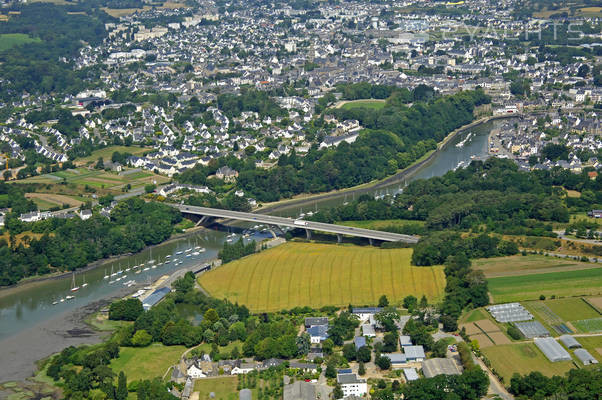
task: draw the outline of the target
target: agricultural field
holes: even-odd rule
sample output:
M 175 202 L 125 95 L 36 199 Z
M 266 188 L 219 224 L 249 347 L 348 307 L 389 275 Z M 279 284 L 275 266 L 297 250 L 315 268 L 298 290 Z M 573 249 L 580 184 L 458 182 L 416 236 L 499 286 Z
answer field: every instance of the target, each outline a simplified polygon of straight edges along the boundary
M 565 361 L 551 363 L 545 356 L 533 343 L 519 343 L 515 344 L 501 345 L 486 347 L 481 350 L 484 355 L 491 361 L 492 366 L 504 379 L 504 384 L 508 385 L 514 372 L 523 375 L 535 371 L 540 371 L 542 374 L 550 377 L 556 375 L 562 376 L 568 371 L 574 367 L 573 362 Z
M 238 400 L 238 376 L 228 376 L 212 379 L 197 379 L 194 384 L 194 392 L 199 392 L 198 400 L 207 400 L 211 399 L 220 400 Z M 209 397 L 212 392 L 216 395 L 213 397 Z
M 129 184 L 134 188 L 140 188 L 155 181 L 159 184 L 169 181 L 169 178 L 146 171 L 142 171 L 130 173 L 123 173 L 107 172 L 103 170 L 99 170 L 83 168 L 76 168 L 28 178 L 23 180 L 16 181 L 16 183 L 33 183 L 56 184 L 64 181 L 68 184 L 73 184 L 83 186 L 87 186 L 99 190 L 116 194 L 121 194 L 121 188 Z
M 473 269 L 482 270 L 487 278 L 491 278 L 535 274 L 554 272 L 572 271 L 586 269 L 599 268 L 598 264 L 582 262 L 572 260 L 540 255 L 529 255 L 525 256 L 519 255 L 514 256 L 490 258 L 488 259 L 478 259 L 473 261 Z
M 378 110 L 384 108 L 386 104 L 385 100 L 371 99 L 361 100 L 345 101 L 341 102 L 337 108 L 347 109 L 360 108 L 368 108 Z
M 593 268 L 573 271 L 555 272 L 492 278 L 488 279 L 489 289 L 491 295 L 494 303 L 499 303 L 538 299 L 541 294 L 549 298 L 553 295 L 560 297 L 566 297 L 582 295 L 596 295 L 602 293 L 602 268 Z
M 602 336 L 585 336 L 581 337 L 576 337 L 577 341 L 581 344 L 584 349 L 588 350 L 589 353 L 601 363 L 602 363 Z
M 547 307 L 557 315 L 566 321 L 572 321 L 586 319 L 597 318 L 602 316 L 598 312 L 581 298 L 563 298 L 565 299 L 547 300 L 543 302 Z
M 40 42 L 42 40 L 38 38 L 31 38 L 29 35 L 21 33 L 8 33 L 4 34 L 0 34 L 0 52 L 4 51 L 16 46 L 27 43 Z
M 121 347 L 119 357 L 111 361 L 110 366 L 115 373 L 124 372 L 129 382 L 141 379 L 151 379 L 155 377 L 163 377 L 169 368 L 179 360 L 182 354 L 187 349 L 183 346 L 165 346 L 161 344 L 153 344 L 149 346 L 141 348 L 127 347 Z
M 280 246 L 235 261 L 202 275 L 199 280 L 202 287 L 214 297 L 225 298 L 245 305 L 254 311 L 275 311 L 300 306 L 321 307 L 326 305 L 345 306 L 349 304 L 362 305 L 375 305 L 381 295 L 386 294 L 392 304 L 411 294 L 420 298 L 424 293 L 430 301 L 441 301 L 445 284 L 445 279 L 442 267 L 415 267 L 410 265 L 412 249 L 382 249 L 371 247 L 307 243 L 287 243 Z
M 57 194 L 47 193 L 26 193 L 25 197 L 33 200 L 36 204 L 40 210 L 47 210 L 54 207 L 61 207 L 62 209 L 63 204 L 67 204 L 72 207 L 77 207 L 81 205 L 86 199 L 82 198 L 78 198 L 73 196 L 69 196 Z
M 104 161 L 110 161 L 112 156 L 114 152 L 127 153 L 134 155 L 140 155 L 147 151 L 151 151 L 153 149 L 137 146 L 110 146 L 105 148 L 94 151 L 90 156 L 79 158 L 75 160 L 75 165 L 84 165 L 90 163 L 96 163 L 99 157 L 102 157 Z

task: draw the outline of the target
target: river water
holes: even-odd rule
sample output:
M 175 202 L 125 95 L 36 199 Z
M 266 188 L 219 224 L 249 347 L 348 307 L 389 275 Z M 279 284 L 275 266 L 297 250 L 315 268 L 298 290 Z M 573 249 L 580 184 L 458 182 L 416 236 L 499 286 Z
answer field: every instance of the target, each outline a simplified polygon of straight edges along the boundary
M 202 230 L 198 233 L 145 250 L 138 254 L 122 258 L 118 261 L 109 261 L 92 270 L 75 275 L 76 286 L 81 286 L 84 278 L 88 285 L 73 293 L 70 290 L 72 283 L 72 276 L 39 282 L 10 290 L 5 293 L 0 292 L 0 341 L 18 334 L 58 315 L 115 295 L 124 289 L 124 282 L 135 280 L 138 287 L 147 285 L 161 276 L 170 274 L 182 268 L 201 264 L 216 257 L 228 235 L 226 231 Z M 442 175 L 446 172 L 457 167 L 460 162 L 470 163 L 472 157 L 483 157 L 487 156 L 488 132 L 504 122 L 494 121 L 464 131 L 448 143 L 446 147 L 439 152 L 430 163 L 418 171 L 411 177 L 379 187 L 361 191 L 376 196 L 394 193 L 402 188 L 410 180 Z M 304 208 L 292 207 L 278 210 L 273 214 L 284 216 L 296 216 L 300 213 L 340 204 L 345 201 L 350 201 L 359 194 L 343 195 L 312 203 Z M 114 272 L 145 263 L 149 266 L 148 262 L 152 258 L 160 265 L 137 274 L 131 270 L 117 276 L 126 276 L 119 281 L 111 283 L 116 277 L 105 279 L 104 275 L 110 275 L 112 268 Z M 207 249 L 198 255 L 186 257 L 186 249 L 198 247 Z M 74 295 L 75 299 L 60 301 L 69 295 Z M 163 264 L 169 254 L 171 263 Z M 462 147 L 455 146 L 462 141 L 466 141 Z M 259 239 L 263 236 L 258 234 L 254 239 Z

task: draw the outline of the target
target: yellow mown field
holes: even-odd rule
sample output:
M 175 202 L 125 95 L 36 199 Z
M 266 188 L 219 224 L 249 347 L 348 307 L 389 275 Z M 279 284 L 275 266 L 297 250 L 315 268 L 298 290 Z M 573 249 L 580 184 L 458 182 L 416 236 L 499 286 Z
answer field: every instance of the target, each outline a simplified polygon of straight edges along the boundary
M 202 287 L 214 297 L 223 298 L 246 305 L 253 311 L 274 311 L 301 306 L 317 308 L 327 305 L 344 306 L 349 304 L 360 305 L 375 305 L 381 295 L 385 294 L 391 303 L 399 302 L 406 296 L 411 294 L 419 298 L 424 294 L 432 301 L 441 300 L 445 284 L 445 278 L 442 267 L 415 267 L 410 265 L 412 249 L 381 249 L 373 247 L 304 243 L 288 243 L 227 264 L 201 276 L 199 280 Z

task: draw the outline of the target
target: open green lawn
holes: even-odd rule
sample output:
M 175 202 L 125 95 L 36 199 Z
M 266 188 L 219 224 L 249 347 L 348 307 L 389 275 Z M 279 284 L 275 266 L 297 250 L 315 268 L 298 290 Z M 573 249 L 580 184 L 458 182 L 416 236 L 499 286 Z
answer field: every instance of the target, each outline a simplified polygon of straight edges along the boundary
M 581 269 L 599 268 L 599 266 L 593 263 L 588 263 L 541 255 L 528 255 L 526 256 L 518 255 L 506 257 L 498 257 L 486 259 L 478 259 L 473 261 L 473 265 L 474 269 L 482 270 L 487 278 L 507 276 L 527 275 L 539 273 L 570 271 Z
M 499 345 L 493 346 L 481 349 L 482 353 L 491 361 L 493 370 L 494 369 L 504 377 L 504 384 L 508 385 L 514 372 L 523 375 L 534 371 L 538 371 L 547 376 L 559 375 L 562 376 L 574 366 L 572 362 L 566 361 L 551 363 L 545 356 L 533 343 L 517 343 L 519 344 Z
M 110 146 L 105 148 L 94 151 L 90 156 L 79 158 L 75 160 L 76 164 L 92 162 L 96 163 L 99 157 L 102 157 L 104 161 L 111 161 L 112 154 L 116 151 L 122 153 L 130 153 L 133 155 L 139 155 L 147 151 L 151 151 L 153 149 L 136 146 Z
M 446 282 L 442 267 L 415 267 L 410 265 L 412 249 L 383 249 L 372 247 L 307 243 L 287 243 L 277 247 L 230 263 L 202 275 L 199 280 L 201 286 L 214 297 L 225 298 L 245 305 L 254 311 L 273 311 L 302 306 L 318 308 L 326 305 L 345 306 L 349 304 L 360 305 L 376 305 L 380 296 L 385 294 L 391 303 L 397 303 L 410 294 L 420 298 L 423 294 L 432 301 L 441 300 Z
M 581 298 L 565 298 L 563 299 L 547 300 L 544 302 L 548 308 L 565 321 L 573 321 L 601 317 L 601 315 Z
M 238 382 L 238 376 L 227 376 L 223 377 L 206 379 L 196 379 L 194 386 L 194 391 L 199 393 L 199 400 L 207 400 L 211 399 L 220 400 L 237 400 L 239 396 L 237 388 Z M 209 394 L 213 392 L 216 397 L 211 398 Z
M 549 298 L 553 295 L 560 297 L 565 297 L 583 295 L 590 295 L 602 293 L 602 267 L 582 270 L 514 276 L 492 278 L 488 279 L 489 290 L 495 303 L 498 303 L 538 299 L 542 294 Z
M 475 322 L 476 321 L 487 319 L 489 314 L 481 308 L 480 308 L 473 310 L 462 316 L 460 322 L 463 323 Z
M 573 321 L 572 324 L 582 332 L 591 333 L 597 333 L 602 332 L 602 316 L 597 318 L 587 319 L 583 320 Z
M 13 47 L 26 43 L 41 42 L 41 39 L 37 38 L 32 38 L 26 34 L 20 33 L 8 33 L 4 34 L 0 34 L 0 52 L 4 51 Z
M 38 198 L 33 198 L 34 203 L 35 203 L 39 210 L 48 210 L 54 207 L 61 206 L 51 202 Z
M 354 227 L 368 229 L 378 230 L 389 227 L 402 227 L 408 225 L 416 225 L 423 226 L 425 221 L 420 221 L 397 219 L 391 219 L 389 220 L 370 220 L 348 221 L 341 221 L 336 223 L 341 225 Z
M 381 109 L 386 105 L 385 100 L 371 99 L 364 100 L 356 100 L 347 102 L 343 104 L 340 108 L 346 109 L 361 108 L 359 107 L 374 109 L 376 110 Z
M 155 377 L 163 377 L 167 370 L 179 360 L 181 355 L 187 349 L 183 346 L 165 346 L 161 344 L 154 344 L 144 348 L 124 347 L 120 347 L 120 354 L 118 358 L 112 360 L 110 366 L 114 372 L 118 373 L 122 370 L 126 374 L 128 381 L 143 379 L 151 379 Z

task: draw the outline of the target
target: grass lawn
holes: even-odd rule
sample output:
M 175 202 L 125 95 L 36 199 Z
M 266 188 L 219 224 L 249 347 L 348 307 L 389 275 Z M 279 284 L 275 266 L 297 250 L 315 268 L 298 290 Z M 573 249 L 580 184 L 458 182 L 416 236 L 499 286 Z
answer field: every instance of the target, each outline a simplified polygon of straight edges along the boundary
M 581 331 L 588 333 L 595 333 L 602 332 L 602 317 L 598 318 L 588 319 L 583 320 L 575 321 L 571 323 Z
M 134 155 L 138 155 L 151 150 L 150 148 L 146 148 L 137 146 L 110 146 L 105 148 L 94 151 L 90 156 L 79 158 L 75 160 L 76 165 L 83 164 L 90 162 L 96 162 L 100 156 L 106 161 L 110 161 L 113 154 L 115 151 L 122 153 L 126 152 Z
M 340 221 L 335 223 L 337 224 L 347 226 L 360 228 L 377 230 L 393 226 L 396 227 L 402 227 L 408 225 L 416 225 L 423 226 L 425 221 L 420 221 L 397 219 L 391 219 L 389 220 L 372 220 L 350 221 Z
M 226 377 L 203 379 L 197 379 L 194 384 L 194 391 L 199 393 L 199 400 L 207 400 L 211 399 L 220 400 L 237 400 L 239 396 L 237 388 L 238 382 L 238 376 L 228 376 Z M 215 397 L 210 398 L 210 393 L 215 393 Z
M 375 305 L 381 295 L 385 294 L 391 303 L 397 303 L 410 294 L 420 298 L 424 293 L 432 302 L 441 300 L 446 282 L 442 267 L 414 267 L 410 265 L 412 249 L 382 249 L 371 247 L 307 243 L 287 243 L 277 247 L 227 264 L 201 276 L 199 282 L 212 296 L 231 300 L 245 305 L 254 311 L 273 311 L 302 306 L 317 308 L 327 305 L 344 306 L 349 304 L 360 305 Z
M 513 373 L 518 373 L 522 375 L 535 371 L 539 371 L 546 376 L 558 375 L 562 376 L 568 371 L 574 367 L 573 362 L 566 361 L 551 363 L 544 355 L 533 343 L 517 343 L 519 344 L 500 345 L 488 347 L 481 350 L 484 355 L 490 360 L 494 369 L 504 377 L 504 384 L 508 385 Z
M 461 318 L 460 322 L 462 323 L 466 323 L 473 322 L 481 320 L 488 319 L 488 313 L 482 309 L 478 308 L 469 312 L 462 317 Z
M 120 354 L 118 358 L 111 361 L 110 366 L 115 373 L 122 371 L 126 374 L 128 381 L 143 379 L 151 379 L 155 377 L 163 377 L 166 371 L 179 360 L 181 355 L 187 349 L 183 346 L 165 346 L 161 344 L 154 344 L 144 348 L 124 347 L 120 347 Z
M 602 316 L 581 298 L 564 298 L 566 299 L 547 300 L 544 302 L 553 312 L 566 321 L 571 321 L 588 319 L 601 317 Z
M 29 35 L 21 33 L 8 33 L 4 34 L 0 34 L 0 52 L 4 51 L 13 47 L 26 43 L 41 42 L 41 39 L 37 38 L 31 38 Z
M 489 290 L 495 303 L 498 303 L 538 299 L 542 294 L 549 298 L 553 295 L 560 297 L 565 297 L 583 295 L 592 295 L 602 293 L 602 267 L 582 270 L 514 276 L 501 277 L 488 279 Z
M 107 316 L 100 313 L 94 313 L 85 319 L 85 322 L 96 329 L 100 331 L 113 331 L 120 327 L 130 325 L 134 322 L 124 321 L 117 321 L 109 320 Z
M 240 353 L 242 354 L 242 347 L 243 343 L 239 340 L 229 343 L 225 346 L 219 346 L 218 349 L 219 353 L 223 354 L 226 353 L 231 353 L 234 348 L 238 347 Z M 203 343 L 196 347 L 196 348 L 203 351 L 207 354 L 211 352 L 212 348 L 211 344 L 205 343 Z
M 583 269 L 597 268 L 599 266 L 593 263 L 588 263 L 540 255 L 529 255 L 525 256 L 519 255 L 514 256 L 490 258 L 488 259 L 478 259 L 473 261 L 473 269 L 482 270 L 487 278 L 491 278 L 507 276 L 527 275 L 541 273 L 568 271 Z
M 364 100 L 358 100 L 350 101 L 346 102 L 339 107 L 345 109 L 350 109 L 363 107 L 364 108 L 368 108 L 378 110 L 384 108 L 386 104 L 385 100 L 373 99 L 368 99 Z

